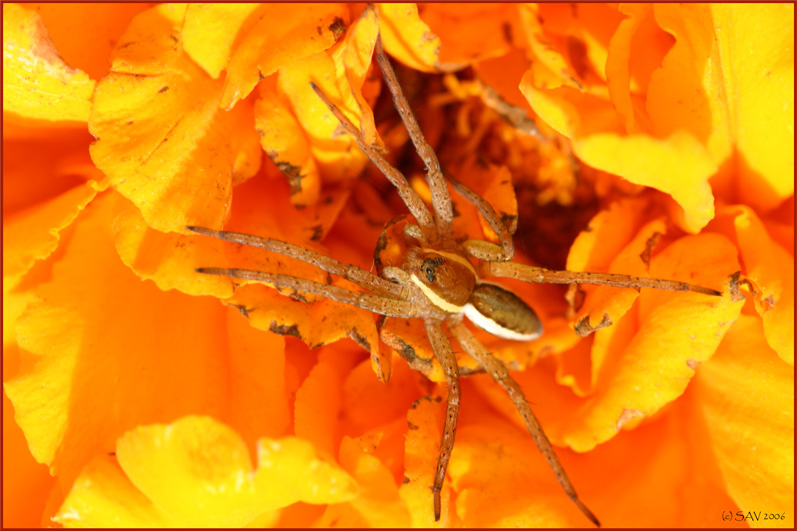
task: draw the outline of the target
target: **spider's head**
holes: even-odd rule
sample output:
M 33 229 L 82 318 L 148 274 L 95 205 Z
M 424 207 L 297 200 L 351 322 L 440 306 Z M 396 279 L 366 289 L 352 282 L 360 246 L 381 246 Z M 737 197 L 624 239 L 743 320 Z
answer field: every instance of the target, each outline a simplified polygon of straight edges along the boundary
M 404 268 L 411 280 L 421 291 L 432 306 L 445 313 L 458 313 L 463 311 L 476 284 L 476 271 L 467 259 L 456 253 L 429 249 L 415 248 L 408 251 Z

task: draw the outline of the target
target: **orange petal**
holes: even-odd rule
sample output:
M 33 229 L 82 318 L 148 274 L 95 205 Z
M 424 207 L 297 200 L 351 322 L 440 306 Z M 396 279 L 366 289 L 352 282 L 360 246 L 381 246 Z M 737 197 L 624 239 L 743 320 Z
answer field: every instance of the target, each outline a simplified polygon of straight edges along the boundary
M 464 402 L 467 406 L 467 418 L 462 418 L 458 427 L 456 444 L 448 470 L 452 489 L 456 492 L 456 513 L 466 527 L 583 527 L 591 524 L 568 499 L 542 455 L 534 447 L 530 436 L 505 420 L 491 415 L 489 409 L 470 399 Z M 580 488 L 581 483 L 576 483 L 579 494 L 594 497 L 594 492 Z M 570 467 L 567 471 L 572 474 L 576 471 Z M 581 476 L 574 475 L 574 481 Z
M 580 497 L 606 527 L 643 526 L 697 527 L 710 525 L 723 518 L 723 513 L 739 509 L 728 495 L 710 449 L 705 440 L 694 432 L 691 415 L 695 408 L 690 387 L 685 395 L 660 415 L 631 431 L 623 431 L 610 440 L 582 455 L 565 448 L 554 448 L 557 456 Z M 465 524 L 476 526 L 587 525 L 584 517 L 568 499 L 511 406 L 507 410 L 516 421 L 514 429 L 510 429 L 488 408 L 470 426 L 467 420 L 461 421 L 450 469 L 451 478 L 457 492 L 457 509 Z M 572 416 L 572 410 L 553 397 L 561 387 L 553 384 L 552 364 L 543 363 L 546 375 L 534 379 L 535 387 L 527 387 L 526 395 L 549 437 L 557 418 Z M 483 392 L 503 394 L 485 374 L 472 379 Z M 462 404 L 468 404 L 467 411 L 473 412 L 475 402 L 466 395 Z M 723 522 L 734 527 L 743 527 L 745 523 Z
M 409 510 L 413 527 L 446 527 L 451 521 L 453 511 L 450 505 L 451 487 L 448 481 L 444 482 L 441 493 L 442 509 L 441 517 L 438 522 L 434 522 L 433 505 L 431 489 L 438 456 L 438 451 L 442 430 L 445 405 L 439 398 L 425 397 L 415 402 L 407 415 L 408 430 L 405 445 L 405 479 L 399 489 L 399 494 Z
M 243 28 L 229 60 L 228 73 L 221 102 L 222 107 L 230 109 L 239 101 L 245 98 L 261 79 L 272 74 L 280 68 L 328 48 L 346 31 L 350 17 L 348 8 L 343 4 L 328 3 L 324 4 L 306 4 L 300 8 L 289 4 L 261 4 L 246 20 Z
M 326 348 L 336 353 L 337 357 L 327 355 L 314 366 L 296 393 L 294 416 L 294 432 L 297 436 L 307 439 L 317 448 L 330 456 L 336 455 L 341 436 L 340 429 L 340 418 L 342 414 L 342 385 L 348 371 L 361 354 L 355 350 L 344 350 L 343 345 L 334 345 Z
M 3 222 L 3 282 L 13 284 L 32 267 L 35 262 L 46 258 L 57 248 L 60 239 L 59 232 L 71 224 L 80 212 L 93 200 L 97 193 L 108 187 L 107 178 L 102 182 L 90 181 L 86 184 L 77 186 L 49 201 L 26 210 L 14 216 L 8 216 Z
M 578 87 L 577 74 L 567 62 L 565 40 L 553 35 L 546 35 L 546 27 L 541 24 L 542 17 L 538 14 L 541 6 L 530 4 L 519 8 L 530 49 L 539 64 L 535 67 L 533 61 L 532 68 L 527 75 L 532 75 L 534 80 L 532 84 L 539 87 L 552 88 L 563 86 Z M 529 99 L 534 109 L 534 103 Z M 525 90 L 521 89 L 528 98 Z M 556 129 L 556 125 L 550 124 Z
M 754 300 L 756 309 L 763 320 L 764 332 L 768 343 L 786 363 L 793 365 L 794 361 L 794 259 L 782 247 L 772 240 L 758 216 L 749 207 L 736 207 L 739 213 L 734 220 L 739 248 L 745 267 L 745 275 L 755 284 L 756 290 Z
M 587 294 L 582 307 L 578 310 L 574 319 L 576 329 L 580 334 L 585 335 L 596 329 L 601 328 L 619 320 L 631 306 L 639 294 L 639 290 L 632 288 L 619 289 L 615 287 L 598 286 L 587 288 Z M 647 276 L 652 248 L 658 238 L 666 233 L 666 224 L 664 219 L 660 218 L 644 225 L 632 240 L 618 253 L 606 271 L 615 274 L 626 274 L 632 276 Z
M 42 527 L 43 516 L 48 495 L 56 484 L 56 479 L 50 476 L 46 466 L 36 462 L 29 449 L 23 433 L 14 420 L 14 408 L 4 392 L 3 397 L 3 483 L 5 487 L 3 491 L 3 527 L 25 528 Z M 4 344 L 3 354 L 5 359 L 7 350 Z
M 485 58 L 501 56 L 509 51 L 513 44 L 513 37 L 522 32 L 515 5 L 482 3 L 478 4 L 423 4 L 419 5 L 420 17 L 434 35 L 439 36 L 441 44 L 438 61 L 444 65 L 465 65 Z M 442 65 L 436 65 L 439 70 Z
M 342 411 L 345 433 L 357 436 L 404 418 L 412 403 L 427 391 L 420 385 L 418 374 L 409 368 L 406 363 L 398 361 L 394 364 L 394 371 L 389 382 L 385 383 L 380 382 L 375 378 L 369 362 L 364 361 L 351 371 L 343 385 L 343 404 Z
M 17 376 L 6 384 L 6 392 L 14 404 L 18 423 L 23 429 L 34 457 L 69 482 L 96 453 L 112 451 L 117 437 L 130 427 L 143 423 L 164 421 L 190 413 L 212 414 L 222 418 L 233 417 L 233 422 L 254 432 L 281 432 L 285 427 L 286 410 L 267 412 L 267 408 L 286 408 L 277 390 L 265 392 L 271 378 L 266 373 L 240 369 L 253 366 L 250 358 L 263 358 L 254 365 L 265 366 L 272 357 L 261 352 L 262 347 L 280 348 L 280 340 L 262 338 L 263 333 L 250 330 L 239 341 L 222 326 L 226 312 L 215 300 L 187 297 L 174 291 L 164 292 L 135 276 L 120 262 L 108 231 L 113 219 L 107 196 L 95 200 L 73 224 L 73 233 L 64 249 L 63 258 L 53 266 L 51 279 L 36 290 L 37 300 L 31 303 L 16 325 L 23 367 Z M 231 404 L 246 402 L 249 418 L 244 420 L 228 413 Z M 175 332 L 164 336 L 165 327 Z
M 677 293 L 654 290 L 642 290 L 635 307 L 618 323 L 607 345 L 604 366 L 597 376 L 593 395 L 578 401 L 572 393 L 547 381 L 551 376 L 541 370 L 529 370 L 516 376 L 531 402 L 543 404 L 539 397 L 545 396 L 545 408 L 539 408 L 539 418 L 553 444 L 568 445 L 577 451 L 587 451 L 616 435 L 625 424 L 651 415 L 682 394 L 694 372 L 693 367 L 711 357 L 725 332 L 740 313 L 743 301 L 733 302 L 727 294 L 721 298 L 694 293 Z M 718 289 L 729 274 L 739 270 L 735 247 L 725 238 L 714 233 L 679 239 L 652 260 L 650 271 L 652 277 L 684 280 Z M 512 409 L 507 398 L 496 398 L 507 409 Z
M 39 15 L 35 12 L 19 5 L 10 3 L 3 6 L 3 113 L 12 113 L 9 117 L 50 122 L 73 122 L 77 125 L 88 121 L 95 82 L 83 71 L 74 69 L 64 62 L 56 50 Z
M 249 29 L 245 25 L 251 23 L 248 19 L 258 8 L 260 4 L 252 3 L 230 3 L 228 4 L 197 4 L 189 5 L 185 14 L 185 20 L 181 31 L 185 53 L 207 72 L 214 79 L 218 79 L 221 71 L 227 68 L 233 46 L 240 32 Z
M 694 384 L 693 432 L 706 434 L 705 442 L 714 454 L 729 494 L 745 514 L 751 512 L 760 516 L 746 520 L 753 527 L 794 527 L 794 458 L 793 445 L 794 423 L 794 369 L 778 357 L 765 340 L 763 327 L 757 317 L 742 315 L 731 328 L 714 356 L 698 368 Z M 769 516 L 769 522 L 760 515 L 761 510 Z M 779 519 L 773 520 L 769 513 L 777 513 Z
M 104 176 L 94 165 L 89 155 L 89 146 L 93 139 L 87 131 L 79 131 L 75 129 L 35 128 L 16 128 L 5 123 L 3 133 L 3 185 L 2 204 L 6 217 L 10 214 L 48 200 L 83 184 L 90 179 L 100 182 Z M 40 155 L 44 152 L 48 153 L 46 157 Z
M 362 489 L 361 494 L 358 498 L 346 504 L 330 505 L 318 525 L 322 527 L 332 526 L 349 527 L 356 523 L 361 527 L 373 527 L 408 528 L 410 523 L 410 515 L 399 495 L 399 491 L 390 473 L 376 457 L 368 454 L 358 441 L 344 436 L 340 450 L 340 464 L 358 483 Z
M 574 152 L 589 165 L 621 176 L 634 183 L 653 187 L 671 195 L 684 210 L 677 221 L 689 232 L 697 232 L 713 215 L 712 193 L 707 180 L 716 174 L 714 183 L 722 195 L 756 197 L 754 205 L 771 209 L 793 193 L 793 161 L 788 147 L 793 144 L 793 113 L 788 112 L 788 96 L 793 90 L 792 50 L 783 43 L 793 40 L 793 27 L 772 20 L 793 17 L 792 6 L 751 11 L 747 8 L 712 8 L 696 6 L 661 5 L 654 8 L 655 23 L 674 36 L 676 42 L 664 58 L 663 65 L 651 75 L 647 94 L 638 99 L 628 97 L 632 68 L 651 69 L 634 65 L 625 43 L 646 39 L 649 45 L 635 47 L 662 51 L 668 44 L 659 31 L 651 31 L 647 16 L 636 26 L 628 20 L 621 28 L 607 61 L 613 77 L 609 80 L 614 101 L 610 103 L 594 86 L 579 89 L 555 84 L 532 69 L 525 75 L 521 87 L 535 111 L 556 130 L 572 138 Z M 720 49 L 746 48 L 752 40 L 763 38 L 758 28 L 773 25 L 785 30 L 758 47 L 760 54 L 720 53 Z M 783 134 L 764 145 L 761 139 L 771 137 L 755 128 L 771 128 L 774 122 Z M 744 154 L 741 165 L 724 165 L 736 147 Z M 740 25 L 750 11 L 752 23 L 744 28 L 755 35 L 728 30 Z M 740 99 L 729 100 L 728 94 L 738 94 Z M 760 86 L 768 96 L 760 98 Z M 548 68 L 555 73 L 562 65 Z M 741 72 L 731 78 L 728 72 Z
M 111 73 L 98 84 L 89 129 L 98 139 L 91 149 L 91 155 L 98 167 L 109 176 L 114 187 L 138 206 L 149 225 L 163 231 L 178 231 L 191 224 L 219 228 L 228 214 L 232 183 L 243 180 L 254 174 L 260 165 L 261 153 L 253 127 L 251 106 L 243 105 L 229 112 L 220 110 L 221 82 L 213 81 L 182 52 L 178 35 L 186 5 L 154 7 L 138 15 L 120 40 L 114 55 Z M 198 189 L 209 193 L 195 194 Z
M 311 87 L 312 82 L 323 91 L 352 121 L 362 133 L 365 143 L 376 143 L 376 131 L 372 112 L 361 92 L 370 63 L 378 27 L 375 9 L 368 7 L 346 33 L 346 37 L 328 50 L 308 56 L 282 68 L 278 80 L 270 80 L 263 84 L 256 108 L 256 123 L 262 146 L 271 159 L 275 162 L 291 184 L 291 203 L 301 206 L 314 205 L 318 199 L 322 175 L 326 182 L 347 181 L 359 175 L 368 160 L 350 135 L 341 135 L 341 126 Z
M 642 24 L 651 19 L 653 14 L 652 6 L 644 4 L 624 4 L 620 8 L 628 17 L 621 21 L 611 40 L 606 65 L 606 76 L 611 98 L 624 123 L 626 131 L 630 133 L 637 132 L 636 119 L 631 97 L 631 83 L 630 58 L 632 51 L 631 42 Z
M 313 205 L 317 202 L 321 189 L 321 177 L 315 160 L 312 155 L 309 140 L 293 113 L 289 102 L 278 90 L 275 77 L 270 77 L 260 84 L 259 97 L 255 105 L 255 122 L 263 150 L 280 170 L 289 184 L 291 191 L 290 199 L 293 204 L 301 206 Z
M 39 13 L 58 52 L 66 63 L 85 72 L 93 79 L 98 80 L 108 73 L 110 66 L 109 58 L 116 43 L 136 14 L 152 5 L 148 3 L 98 3 L 26 3 L 26 7 L 34 9 Z
M 349 118 L 360 130 L 366 143 L 377 142 L 373 114 L 363 97 L 361 91 L 370 62 L 378 27 L 375 12 L 368 7 L 346 33 L 346 37 L 327 50 L 306 57 L 282 68 L 279 73 L 278 87 L 284 98 L 290 101 L 291 107 L 309 142 L 312 153 L 321 174 L 326 182 L 349 181 L 360 174 L 368 159 L 359 148 L 351 135 L 339 133 L 344 129 L 311 87 L 311 82 L 321 89 Z M 269 155 L 274 149 L 266 145 L 264 136 L 264 148 Z M 278 152 L 275 161 L 284 161 Z

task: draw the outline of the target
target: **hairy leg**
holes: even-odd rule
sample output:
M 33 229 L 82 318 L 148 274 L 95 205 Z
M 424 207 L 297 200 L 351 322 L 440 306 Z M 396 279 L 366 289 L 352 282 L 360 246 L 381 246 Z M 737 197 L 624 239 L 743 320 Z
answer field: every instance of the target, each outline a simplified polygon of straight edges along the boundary
M 305 279 L 278 274 L 272 274 L 258 271 L 230 268 L 199 268 L 195 270 L 200 273 L 245 279 L 272 284 L 277 287 L 291 289 L 301 292 L 322 296 L 339 302 L 368 310 L 379 314 L 393 317 L 408 318 L 418 317 L 418 313 L 410 301 L 398 300 L 372 294 L 353 292 L 339 286 L 324 284 Z
M 597 273 L 565 271 L 558 271 L 512 262 L 486 262 L 481 264 L 479 273 L 481 277 L 500 277 L 513 278 L 532 283 L 573 284 L 586 284 L 610 286 L 624 288 L 632 287 L 639 288 L 648 288 L 675 291 L 689 291 L 716 296 L 721 296 L 722 292 L 713 289 L 678 281 L 650 278 L 637 277 L 621 274 Z
M 451 344 L 446 335 L 440 322 L 430 320 L 426 320 L 425 324 L 427 333 L 436 356 L 442 367 L 449 387 L 448 394 L 446 415 L 439 456 L 432 489 L 435 521 L 439 521 L 441 514 L 441 492 L 454 443 L 461 392 L 460 388 L 458 367 Z
M 466 327 L 462 321 L 450 326 L 450 329 L 465 352 L 480 364 L 495 381 L 504 387 L 524 421 L 530 434 L 548 462 L 554 473 L 568 496 L 576 505 L 597 527 L 601 525 L 592 512 L 581 502 L 536 417 L 533 413 L 519 385 L 513 380 L 502 362 L 490 354 L 487 350 L 473 335 Z
M 394 103 L 416 149 L 419 155 L 425 164 L 427 172 L 427 180 L 431 189 L 433 207 L 438 231 L 442 236 L 451 234 L 453 215 L 453 210 L 448 191 L 439 161 L 436 154 L 425 138 L 396 77 L 395 73 L 390 62 L 383 49 L 381 35 L 377 35 L 375 54 L 382 71 L 385 81 L 393 97 Z
M 360 148 L 396 188 L 400 196 L 424 233 L 427 239 L 434 242 L 439 238 L 436 226 L 429 211 L 418 194 L 411 187 L 402 173 L 397 169 L 390 165 L 381 153 L 371 145 L 364 141 L 359 130 L 339 108 L 335 105 L 317 85 L 311 82 L 311 87 L 345 128 L 354 138 Z
M 356 266 L 345 264 L 325 255 L 283 241 L 246 234 L 227 231 L 218 231 L 201 227 L 188 226 L 187 229 L 197 233 L 229 241 L 262 248 L 309 263 L 326 272 L 340 276 L 378 295 L 401 300 L 405 298 L 404 288 L 400 285 L 372 274 Z

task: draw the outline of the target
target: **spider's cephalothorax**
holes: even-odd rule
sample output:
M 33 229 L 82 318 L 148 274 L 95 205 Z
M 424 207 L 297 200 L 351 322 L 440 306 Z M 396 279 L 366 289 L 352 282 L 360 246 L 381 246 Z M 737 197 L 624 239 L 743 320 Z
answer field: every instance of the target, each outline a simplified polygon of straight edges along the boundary
M 361 292 L 290 276 L 241 269 L 201 268 L 199 272 L 260 281 L 274 286 L 322 296 L 390 317 L 422 319 L 436 358 L 443 369 L 448 389 L 445 423 L 432 489 L 435 520 L 439 519 L 442 512 L 440 495 L 453 445 L 460 399 L 459 370 L 447 329 L 465 353 L 507 391 L 536 443 L 568 496 L 587 518 L 599 526 L 598 520 L 579 498 L 517 383 L 512 379 L 503 363 L 489 352 L 463 323 L 463 316 L 479 327 L 497 336 L 515 340 L 531 340 L 542 334 L 542 325 L 533 310 L 518 297 L 499 284 L 481 280 L 488 277 L 504 277 L 539 283 L 588 284 L 687 291 L 719 296 L 719 291 L 681 282 L 612 274 L 555 271 L 511 262 L 514 252 L 511 232 L 487 201 L 461 183 L 444 173 L 435 153 L 426 141 L 410 108 L 377 35 L 375 54 L 402 120 L 425 166 L 432 202 L 431 212 L 400 172 L 388 163 L 381 150 L 366 142 L 358 129 L 319 88 L 311 84 L 316 93 L 373 162 L 396 188 L 413 219 L 402 228 L 407 250 L 398 262 L 384 266 L 375 258 L 380 276 L 326 256 L 283 241 L 189 226 L 192 231 L 226 240 L 259 247 L 307 262 L 326 272 L 343 277 L 367 291 Z M 498 237 L 499 244 L 473 239 L 461 242 L 452 231 L 453 212 L 446 181 L 459 193 L 474 205 Z

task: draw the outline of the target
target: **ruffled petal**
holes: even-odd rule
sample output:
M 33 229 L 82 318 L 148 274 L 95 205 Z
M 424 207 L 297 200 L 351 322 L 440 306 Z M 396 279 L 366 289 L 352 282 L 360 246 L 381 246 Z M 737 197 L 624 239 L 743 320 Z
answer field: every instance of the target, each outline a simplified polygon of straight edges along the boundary
M 116 461 L 110 456 L 97 457 L 84 469 L 55 519 L 68 527 L 159 527 L 187 527 L 207 525 L 230 527 L 273 523 L 277 515 L 273 512 L 300 500 L 312 503 L 341 503 L 357 497 L 357 483 L 339 467 L 319 459 L 309 443 L 295 438 L 259 439 L 257 469 L 252 468 L 250 455 L 242 438 L 233 430 L 209 417 L 188 416 L 168 425 L 151 425 L 131 430 L 119 439 L 116 450 Z
M 262 4 L 244 20 L 244 25 L 238 31 L 241 36 L 237 40 L 229 60 L 228 73 L 221 99 L 221 106 L 229 110 L 239 101 L 245 98 L 261 79 L 272 74 L 281 67 L 326 49 L 336 42 L 345 32 L 350 20 L 349 8 L 342 4 L 327 3 L 323 4 L 306 4 L 301 10 L 289 4 Z
M 91 181 L 84 185 L 79 185 L 51 200 L 4 219 L 3 228 L 3 274 L 4 282 L 13 285 L 38 261 L 45 259 L 57 248 L 60 239 L 59 232 L 71 224 L 80 212 L 94 199 L 97 194 L 108 186 L 107 179 L 101 182 Z
M 350 135 L 344 133 L 341 125 L 311 87 L 311 82 L 322 90 L 349 118 L 361 132 L 365 143 L 377 143 L 373 112 L 361 93 L 370 64 L 378 28 L 376 11 L 368 6 L 347 31 L 345 37 L 329 49 L 310 55 L 286 65 L 280 69 L 277 80 L 270 80 L 263 84 L 255 110 L 257 128 L 263 149 L 284 174 L 291 186 L 291 202 L 298 206 L 314 205 L 318 200 L 323 180 L 327 185 L 341 181 L 350 181 L 361 173 L 368 159 Z
M 179 35 L 186 6 L 165 5 L 150 9 L 138 15 L 120 40 L 114 53 L 111 72 L 98 84 L 89 129 L 98 139 L 92 146 L 91 155 L 97 166 L 110 177 L 113 186 L 138 206 L 149 225 L 163 231 L 181 231 L 187 224 L 219 228 L 228 215 L 232 184 L 252 176 L 260 167 L 261 153 L 253 126 L 252 107 L 246 104 L 228 112 L 219 109 L 222 83 L 211 79 L 183 52 Z M 199 189 L 208 193 L 194 193 Z

